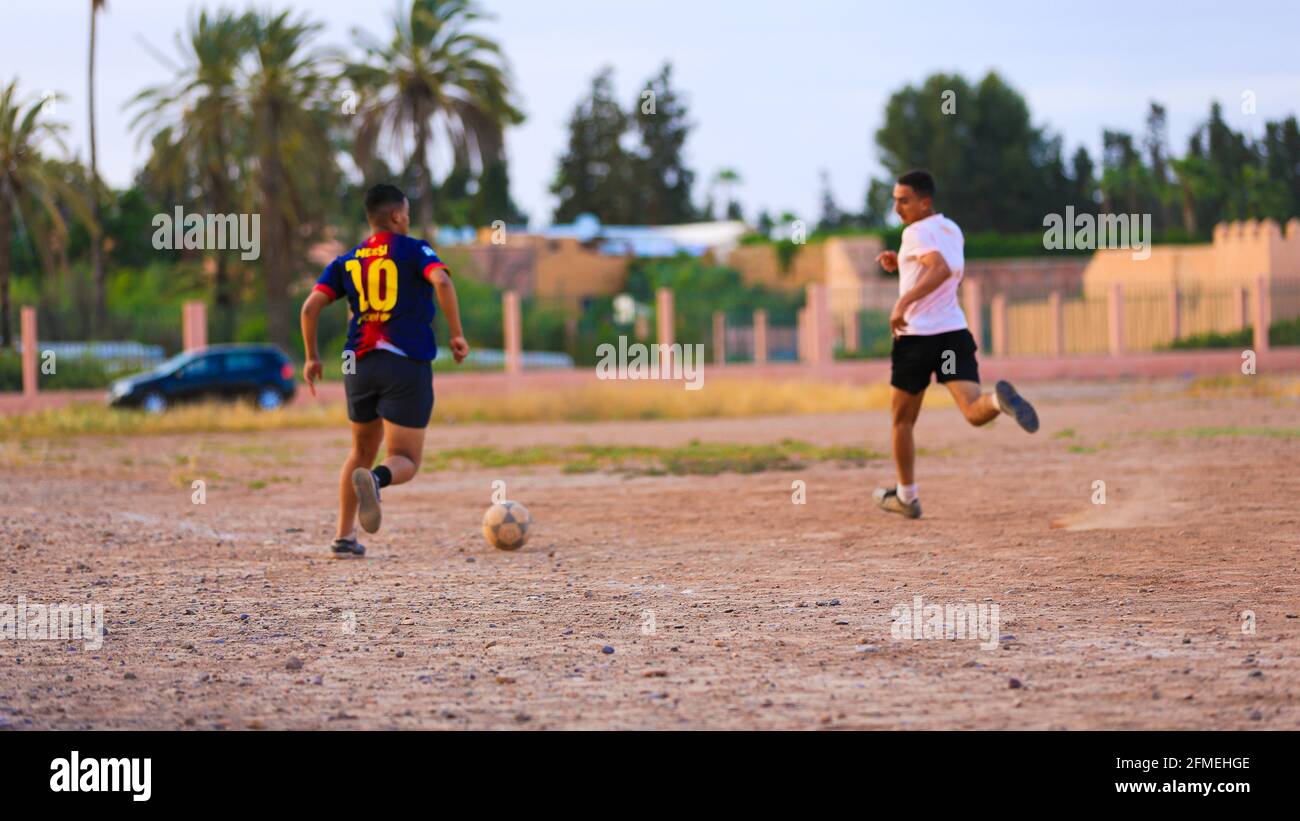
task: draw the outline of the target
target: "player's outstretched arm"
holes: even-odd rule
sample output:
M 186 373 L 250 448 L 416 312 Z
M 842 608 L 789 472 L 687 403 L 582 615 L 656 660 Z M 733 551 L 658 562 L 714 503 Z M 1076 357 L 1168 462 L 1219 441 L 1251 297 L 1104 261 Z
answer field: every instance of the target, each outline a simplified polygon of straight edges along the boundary
M 300 320 L 306 361 L 304 367 L 303 375 L 313 396 L 317 395 L 313 383 L 321 377 L 322 367 L 318 354 L 317 339 L 318 319 L 321 311 L 330 301 L 329 297 L 320 291 L 314 290 L 303 303 L 300 314 Z
M 435 269 L 430 276 L 440 308 L 446 317 L 451 338 L 449 342 L 455 360 L 458 364 L 464 361 L 469 352 L 469 347 L 463 333 L 459 310 L 458 299 L 452 279 L 444 269 Z

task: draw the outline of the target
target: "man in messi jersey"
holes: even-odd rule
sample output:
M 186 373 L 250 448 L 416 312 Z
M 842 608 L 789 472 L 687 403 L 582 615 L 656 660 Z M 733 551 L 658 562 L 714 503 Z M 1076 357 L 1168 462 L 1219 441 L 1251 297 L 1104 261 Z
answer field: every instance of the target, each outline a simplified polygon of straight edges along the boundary
M 408 199 L 395 185 L 379 184 L 367 191 L 365 209 L 372 233 L 368 239 L 328 265 L 301 309 L 301 324 L 306 355 L 304 377 L 315 396 L 314 383 L 323 373 L 317 350 L 317 320 L 323 307 L 345 297 L 351 313 L 344 357 L 344 382 L 353 443 L 340 475 L 340 509 L 333 553 L 362 556 L 365 548 L 356 539 L 355 520 L 368 532 L 377 532 L 381 523 L 380 488 L 411 481 L 420 467 L 425 433 L 434 405 L 431 364 L 438 350 L 432 327 L 435 312 L 434 295 L 446 315 L 453 358 L 460 364 L 470 351 L 462 331 L 457 296 L 447 268 L 427 242 L 407 236 L 410 220 Z M 373 468 L 381 443 L 387 452 L 383 463 Z

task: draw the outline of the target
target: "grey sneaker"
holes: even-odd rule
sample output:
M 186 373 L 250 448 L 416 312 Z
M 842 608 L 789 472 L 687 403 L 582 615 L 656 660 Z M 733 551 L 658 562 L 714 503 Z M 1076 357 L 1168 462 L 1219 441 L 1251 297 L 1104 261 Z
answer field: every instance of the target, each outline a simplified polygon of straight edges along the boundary
M 362 527 L 369 533 L 377 532 L 380 527 L 382 519 L 378 481 L 370 470 L 360 466 L 352 473 L 352 483 L 358 499 L 358 519 Z
M 356 556 L 360 557 L 365 555 L 365 547 L 358 542 L 354 537 L 349 539 L 337 539 L 331 544 L 331 549 L 334 554 L 340 556 Z
M 872 495 L 876 503 L 882 510 L 899 514 L 910 519 L 917 519 L 921 517 L 921 507 L 918 498 L 909 503 L 905 503 L 898 497 L 896 488 L 877 488 Z
M 1037 431 L 1039 427 L 1038 415 L 1032 405 L 1020 395 L 1010 383 L 1004 380 L 996 382 L 994 393 L 997 405 L 1001 412 L 1014 418 L 1017 423 L 1027 432 L 1032 433 Z

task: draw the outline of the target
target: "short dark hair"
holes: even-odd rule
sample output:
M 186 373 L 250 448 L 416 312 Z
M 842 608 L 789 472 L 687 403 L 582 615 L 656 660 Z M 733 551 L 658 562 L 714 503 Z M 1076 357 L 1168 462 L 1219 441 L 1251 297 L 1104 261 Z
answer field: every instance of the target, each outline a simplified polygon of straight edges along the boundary
M 897 183 L 912 188 L 919 196 L 933 198 L 935 193 L 935 183 L 931 174 L 927 171 L 918 169 L 909 171 L 897 177 Z
M 365 198 L 365 210 L 368 218 L 374 220 L 384 217 L 389 210 L 401 206 L 406 199 L 405 194 L 396 186 L 386 183 L 379 183 L 370 188 L 367 192 Z

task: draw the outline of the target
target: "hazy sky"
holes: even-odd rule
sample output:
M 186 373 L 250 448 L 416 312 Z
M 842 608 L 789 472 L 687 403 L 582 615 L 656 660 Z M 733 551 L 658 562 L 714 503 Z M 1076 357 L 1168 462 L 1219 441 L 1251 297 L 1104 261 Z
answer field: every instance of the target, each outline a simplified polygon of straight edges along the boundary
M 1188 135 L 1217 97 L 1233 125 L 1258 135 L 1265 120 L 1300 111 L 1300 64 L 1295 55 L 1300 8 L 1297 2 L 993 2 L 893 2 L 730 0 L 491 0 L 484 5 L 497 18 L 482 27 L 504 45 L 528 122 L 508 133 L 514 197 L 536 222 L 548 222 L 554 202 L 547 189 L 566 141 L 565 121 L 601 65 L 614 66 L 619 94 L 630 106 L 641 82 L 670 60 L 696 126 L 686 147 L 700 183 L 721 167 L 736 167 L 745 181 L 738 193 L 750 216 L 759 207 L 815 218 L 819 211 L 819 169 L 828 169 L 840 207 L 858 211 L 870 176 L 881 173 L 872 139 L 889 93 L 934 71 L 959 71 L 972 81 L 994 68 L 1027 98 L 1035 122 L 1064 135 L 1067 153 L 1084 143 L 1097 159 L 1103 126 L 1141 132 L 1148 103 L 1152 98 L 1168 106 L 1171 144 L 1181 153 Z M 98 127 L 101 173 L 112 185 L 126 185 L 144 159 L 122 105 L 142 87 L 168 79 L 168 70 L 141 45 L 141 39 L 172 56 L 175 36 L 196 9 L 220 4 L 195 0 L 109 0 L 109 12 L 100 18 Z M 70 125 L 69 149 L 86 153 L 86 63 L 89 0 L 0 0 L 0 29 L 8 35 L 0 56 L 0 81 L 16 76 L 31 95 L 54 89 L 68 97 L 56 114 Z M 348 45 L 354 26 L 386 33 L 398 0 L 275 0 L 270 6 L 299 8 L 327 25 L 321 45 Z M 1257 114 L 1242 113 L 1244 91 L 1255 93 Z

